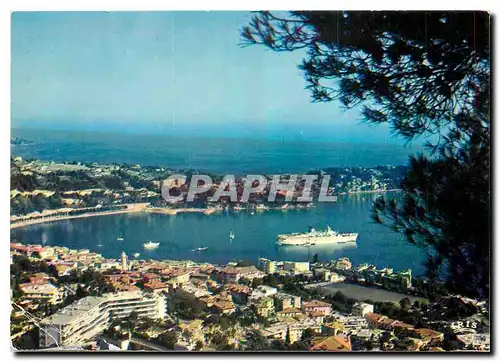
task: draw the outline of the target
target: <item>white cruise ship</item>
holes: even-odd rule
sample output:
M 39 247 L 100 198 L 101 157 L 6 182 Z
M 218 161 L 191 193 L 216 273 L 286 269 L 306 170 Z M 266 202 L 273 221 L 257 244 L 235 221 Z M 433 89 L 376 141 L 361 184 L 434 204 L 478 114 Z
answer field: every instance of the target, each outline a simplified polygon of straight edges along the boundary
M 148 243 L 144 243 L 143 245 L 145 249 L 155 249 L 161 244 L 158 242 L 154 243 L 156 242 L 149 241 Z
M 309 232 L 299 233 L 284 234 L 278 235 L 277 240 L 277 245 L 317 245 L 332 244 L 343 243 L 356 242 L 358 235 L 357 233 L 339 233 L 330 229 L 328 225 L 326 231 L 317 231 L 311 227 Z

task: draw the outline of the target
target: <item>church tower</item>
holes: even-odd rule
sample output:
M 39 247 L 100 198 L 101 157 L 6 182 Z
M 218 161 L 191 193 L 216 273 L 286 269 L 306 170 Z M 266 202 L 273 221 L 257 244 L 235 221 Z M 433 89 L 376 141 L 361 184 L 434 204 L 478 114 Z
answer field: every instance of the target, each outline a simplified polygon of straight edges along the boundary
M 128 260 L 127 256 L 123 250 L 121 256 L 122 267 L 122 271 L 127 271 L 128 269 Z

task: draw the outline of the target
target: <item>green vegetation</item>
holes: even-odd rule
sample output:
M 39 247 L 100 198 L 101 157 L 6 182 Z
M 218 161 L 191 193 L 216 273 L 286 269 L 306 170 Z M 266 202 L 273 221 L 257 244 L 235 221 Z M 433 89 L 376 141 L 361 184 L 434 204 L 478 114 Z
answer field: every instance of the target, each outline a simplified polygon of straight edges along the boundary
M 203 306 L 196 298 L 183 294 L 177 293 L 169 299 L 169 306 L 173 312 L 174 315 L 180 318 L 185 319 L 189 319 L 206 318 L 207 312 Z

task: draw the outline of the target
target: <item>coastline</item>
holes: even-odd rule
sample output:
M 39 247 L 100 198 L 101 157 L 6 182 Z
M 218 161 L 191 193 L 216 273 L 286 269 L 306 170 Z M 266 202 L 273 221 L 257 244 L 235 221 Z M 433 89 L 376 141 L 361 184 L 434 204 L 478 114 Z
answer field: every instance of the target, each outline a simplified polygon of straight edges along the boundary
M 142 212 L 155 214 L 174 215 L 181 213 L 201 213 L 206 215 L 210 215 L 218 210 L 215 208 L 197 208 L 189 209 L 191 208 L 174 209 L 154 207 L 148 207 L 150 203 L 138 203 L 136 204 L 126 204 L 127 208 L 126 209 L 100 212 L 91 212 L 78 215 L 70 215 L 50 217 L 43 218 L 32 220 L 26 220 L 10 224 L 10 229 L 15 229 L 21 227 L 48 222 L 52 222 L 66 220 L 99 216 L 113 215 Z
M 142 212 L 156 214 L 171 215 L 175 215 L 179 213 L 201 213 L 205 215 L 210 215 L 220 210 L 214 207 L 202 208 L 183 208 L 177 209 L 157 207 L 148 207 L 151 203 L 138 203 L 136 204 L 125 204 L 126 209 L 100 212 L 92 212 L 76 215 L 68 215 L 40 218 L 38 219 L 21 221 L 10 224 L 10 229 L 14 229 L 18 228 L 47 222 L 51 222 L 81 218 L 132 213 Z M 377 193 L 398 192 L 403 191 L 400 189 L 390 189 L 388 190 L 357 191 L 340 193 L 337 195 L 373 194 Z M 287 211 L 279 208 L 271 210 Z M 263 210 L 255 210 L 258 211 L 265 211 Z
M 346 192 L 342 192 L 337 195 L 346 195 L 365 194 L 381 193 L 394 192 L 400 192 L 403 190 L 398 188 L 398 189 L 377 190 L 356 191 Z
M 13 229 L 26 226 L 48 222 L 81 218 L 84 218 L 96 216 L 100 216 L 131 213 L 140 212 L 150 203 L 140 203 L 138 204 L 126 204 L 127 209 L 100 212 L 88 213 L 77 215 L 58 216 L 54 217 L 49 217 L 41 219 L 21 221 L 10 225 L 10 229 Z

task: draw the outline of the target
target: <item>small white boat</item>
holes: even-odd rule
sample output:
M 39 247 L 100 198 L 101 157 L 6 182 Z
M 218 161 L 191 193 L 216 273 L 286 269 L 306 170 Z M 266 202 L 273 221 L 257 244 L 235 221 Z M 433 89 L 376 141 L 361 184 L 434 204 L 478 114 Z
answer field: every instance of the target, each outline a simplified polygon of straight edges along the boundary
M 138 258 L 140 255 L 140 253 L 135 253 L 132 255 L 136 258 Z
M 103 244 L 97 244 L 97 247 L 103 247 Z
M 235 235 L 232 230 L 231 232 L 230 230 L 229 235 L 229 239 L 233 240 L 235 236 Z
M 125 239 L 122 237 L 117 237 L 116 240 L 118 241 L 122 241 Z
M 192 249 L 192 251 L 196 252 L 200 252 L 207 251 L 208 249 L 208 247 L 199 247 L 195 249 Z
M 159 242 L 155 243 L 151 241 L 147 242 L 149 243 L 144 243 L 143 245 L 145 249 L 153 249 L 157 248 L 160 244 Z

